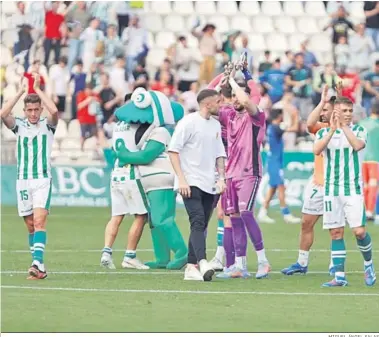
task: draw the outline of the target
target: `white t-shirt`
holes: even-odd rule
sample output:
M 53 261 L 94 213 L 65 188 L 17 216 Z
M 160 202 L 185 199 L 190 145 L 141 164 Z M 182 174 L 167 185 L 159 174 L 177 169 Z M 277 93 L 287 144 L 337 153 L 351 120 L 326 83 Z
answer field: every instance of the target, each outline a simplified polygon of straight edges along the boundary
M 207 193 L 216 194 L 215 184 L 216 178 L 215 171 L 216 159 L 220 157 L 226 157 L 224 146 L 221 139 L 221 127 L 219 122 L 215 118 L 206 119 L 201 116 L 198 111 L 186 116 L 178 123 L 169 146 L 169 152 L 175 152 L 179 153 L 181 167 L 188 184 L 191 186 L 195 186 Z M 174 189 L 178 189 L 178 180 L 176 176 Z
M 68 83 L 70 78 L 70 73 L 68 67 L 63 68 L 59 65 L 53 65 L 50 70 L 50 74 L 49 78 L 52 83 L 52 87 L 53 85 L 55 89 L 55 94 L 58 96 L 66 96 L 67 94 Z

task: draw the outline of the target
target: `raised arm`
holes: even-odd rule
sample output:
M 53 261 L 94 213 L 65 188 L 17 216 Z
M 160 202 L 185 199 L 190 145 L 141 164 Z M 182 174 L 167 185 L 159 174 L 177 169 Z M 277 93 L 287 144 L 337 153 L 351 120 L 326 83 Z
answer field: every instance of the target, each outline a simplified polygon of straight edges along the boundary
M 2 109 L 0 111 L 1 118 L 3 122 L 8 129 L 12 129 L 16 126 L 16 121 L 13 115 L 11 115 L 12 110 L 26 90 L 26 82 L 24 78 L 21 78 L 21 85 L 19 86 L 19 90 L 15 96 L 4 104 Z
M 207 88 L 210 89 L 214 89 L 219 86 L 224 75 L 224 73 L 222 73 L 218 75 L 209 83 Z
M 33 88 L 38 96 L 39 96 L 43 104 L 46 108 L 48 112 L 47 120 L 49 125 L 52 126 L 56 126 L 58 123 L 58 110 L 56 106 L 52 100 L 40 89 L 40 76 L 39 74 L 35 74 L 33 75 L 34 79 L 34 83 Z
M 314 109 L 308 117 L 307 121 L 307 125 L 308 131 L 313 133 L 312 129 L 316 127 L 320 119 L 320 116 L 323 109 L 325 105 L 328 101 L 328 97 L 327 95 L 329 88 L 326 84 L 322 90 L 321 99 L 319 103 Z
M 333 113 L 330 122 L 330 128 L 328 132 L 326 128 L 325 128 L 318 131 L 314 145 L 314 154 L 316 155 L 320 155 L 325 149 L 328 145 L 336 130 L 340 125 L 339 118 L 339 114 L 337 111 L 333 111 Z

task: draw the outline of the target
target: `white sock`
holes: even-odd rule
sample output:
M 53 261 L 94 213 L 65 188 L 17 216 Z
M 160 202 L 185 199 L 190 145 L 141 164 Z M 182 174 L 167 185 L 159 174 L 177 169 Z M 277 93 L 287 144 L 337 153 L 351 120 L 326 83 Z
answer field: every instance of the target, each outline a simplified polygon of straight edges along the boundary
M 235 258 L 236 264 L 235 262 L 236 267 L 243 270 L 247 269 L 246 260 L 246 256 L 240 256 L 242 257 L 237 257 Z
M 32 265 L 36 265 L 40 271 L 44 272 L 45 271 L 45 267 L 43 263 L 41 263 L 37 260 L 34 260 L 32 263 Z
M 299 250 L 298 260 L 297 262 L 303 267 L 309 266 L 308 265 L 309 255 L 309 251 Z
M 259 251 L 256 251 L 258 259 L 258 263 L 263 263 L 268 261 L 265 254 L 265 249 L 263 249 Z
M 372 260 L 368 261 L 364 261 L 364 266 L 368 266 L 372 264 Z
M 225 251 L 223 246 L 218 246 L 216 252 L 215 257 L 221 262 L 223 262 L 225 254 Z
M 262 206 L 259 211 L 259 216 L 263 217 L 261 216 L 267 216 L 267 209 Z
M 336 272 L 335 275 L 336 279 L 337 277 L 344 278 L 345 278 L 345 272 Z

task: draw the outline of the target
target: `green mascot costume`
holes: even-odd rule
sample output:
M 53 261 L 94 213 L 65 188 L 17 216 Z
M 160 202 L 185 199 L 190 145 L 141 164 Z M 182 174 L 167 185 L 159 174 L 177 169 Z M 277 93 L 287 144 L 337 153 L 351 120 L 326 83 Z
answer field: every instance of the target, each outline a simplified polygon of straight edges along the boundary
M 174 172 L 168 156 L 167 150 L 175 124 L 183 117 L 184 113 L 183 107 L 178 103 L 170 101 L 164 94 L 154 91 L 147 91 L 142 88 L 137 88 L 133 93 L 130 102 L 116 110 L 115 114 L 118 121 L 139 126 L 134 137 L 138 151 L 130 152 L 122 143 L 116 150 L 116 155 L 121 166 L 128 165 L 136 165 L 141 175 L 141 181 L 146 194 L 149 206 L 149 218 L 154 252 L 156 261 L 146 263 L 151 269 L 181 269 L 187 262 L 187 247 L 175 221 L 176 211 L 176 194 L 174 190 Z M 173 259 L 170 258 L 170 250 L 174 253 Z

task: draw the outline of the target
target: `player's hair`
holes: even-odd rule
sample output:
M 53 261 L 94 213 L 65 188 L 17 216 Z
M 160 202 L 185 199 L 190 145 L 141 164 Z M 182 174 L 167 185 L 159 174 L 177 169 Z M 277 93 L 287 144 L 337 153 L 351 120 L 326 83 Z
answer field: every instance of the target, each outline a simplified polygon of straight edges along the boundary
M 340 104 L 349 105 L 353 105 L 353 103 L 349 98 L 345 97 L 337 97 L 334 102 L 334 104 Z
M 281 109 L 272 109 L 270 113 L 270 119 L 271 121 L 275 120 L 280 116 L 283 114 L 283 110 Z
M 217 96 L 218 94 L 219 93 L 215 90 L 211 89 L 205 89 L 201 91 L 200 91 L 197 97 L 197 101 L 199 104 L 206 99 L 210 97 Z
M 221 94 L 226 98 L 231 98 L 232 96 L 232 89 L 229 83 L 226 84 L 226 85 L 221 88 Z
M 29 94 L 25 97 L 24 102 L 24 104 L 25 106 L 30 103 L 37 103 L 41 104 L 42 102 L 41 103 L 41 98 L 36 94 Z
M 337 96 L 331 96 L 329 100 L 329 103 L 333 105 L 334 105 L 337 98 Z

